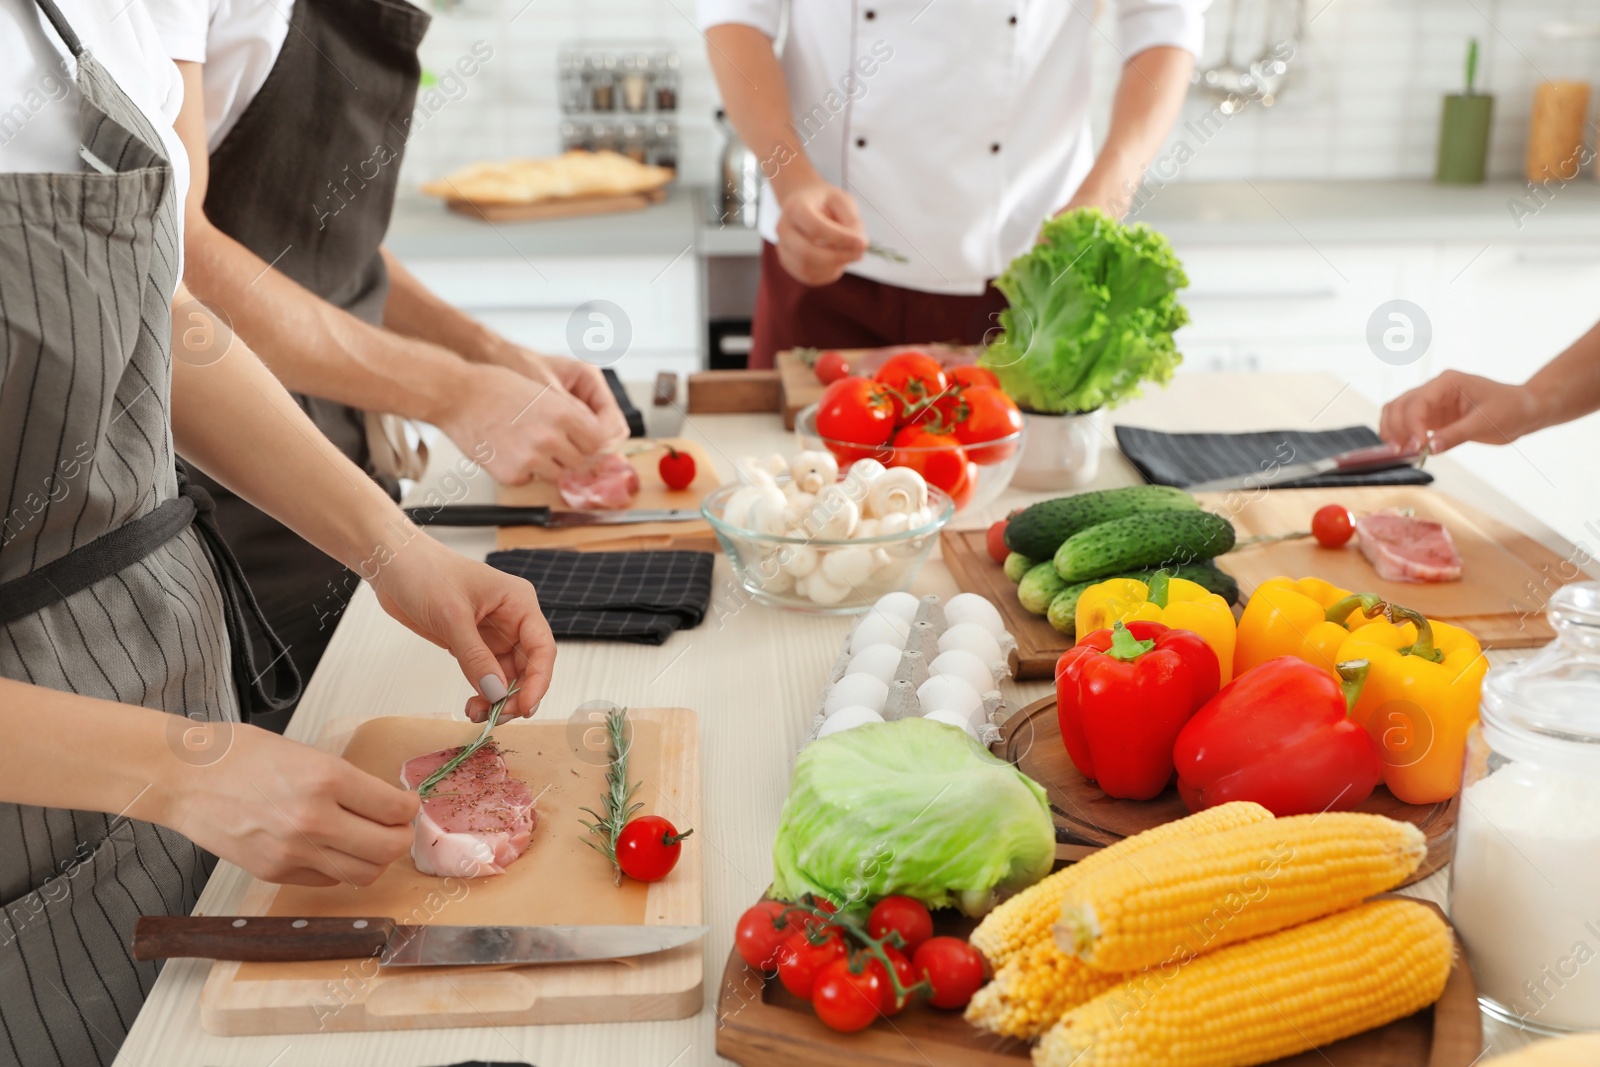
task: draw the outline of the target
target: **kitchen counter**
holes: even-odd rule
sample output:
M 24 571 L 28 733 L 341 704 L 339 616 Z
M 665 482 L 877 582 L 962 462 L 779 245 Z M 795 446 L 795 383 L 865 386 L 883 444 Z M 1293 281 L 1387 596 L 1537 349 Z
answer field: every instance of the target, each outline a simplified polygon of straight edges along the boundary
M 674 635 L 664 647 L 588 642 L 563 642 L 542 716 L 564 716 L 586 700 L 602 698 L 622 704 L 692 707 L 701 718 L 704 820 L 691 841 L 705 852 L 705 1008 L 692 1018 L 672 1022 L 235 1038 L 208 1037 L 200 1028 L 199 996 L 209 964 L 191 959 L 166 966 L 115 1061 L 121 1067 L 422 1067 L 472 1059 L 524 1061 L 544 1067 L 686 1067 L 716 1063 L 718 977 L 731 947 L 735 919 L 769 884 L 771 847 L 794 756 L 812 720 L 825 675 L 852 623 L 850 619 L 786 613 L 752 603 L 734 586 L 726 559 L 718 556 L 711 613 L 699 628 Z M 452 658 L 384 615 L 365 586 L 351 604 L 287 732 L 309 743 L 336 714 L 426 715 L 459 709 L 470 691 Z M 1289 427 L 1327 428 L 1374 420 L 1375 408 L 1333 377 L 1319 374 L 1190 375 L 1119 411 L 1116 422 L 1181 430 L 1244 430 Z M 682 431 L 705 444 L 724 479 L 732 478 L 732 457 L 794 447 L 775 415 L 691 416 Z M 1446 456 L 1430 464 L 1440 489 L 1504 520 L 1565 555 L 1573 548 Z M 240 869 L 219 863 L 196 909 L 212 916 L 234 911 L 249 881 Z M 957 590 L 947 567 L 935 556 L 916 580 L 915 593 L 948 596 Z M 1044 495 L 1010 491 L 983 513 L 965 516 L 962 524 L 978 527 Z M 478 558 L 493 546 L 492 531 L 453 529 L 440 539 Z M 1098 487 L 1134 483 L 1137 476 L 1108 441 Z M 1007 684 L 1002 688 L 1013 710 L 1049 693 L 1047 683 Z M 1518 1031 L 1487 1021 L 1486 1042 L 1501 1053 L 1526 1043 Z M 1447 879 L 1441 871 L 1406 892 L 1443 903 Z M 433 453 L 433 478 L 453 467 L 457 453 L 442 439 Z M 482 473 L 469 483 L 469 499 L 491 501 L 494 487 Z M 1497 662 L 1519 654 L 1490 653 Z

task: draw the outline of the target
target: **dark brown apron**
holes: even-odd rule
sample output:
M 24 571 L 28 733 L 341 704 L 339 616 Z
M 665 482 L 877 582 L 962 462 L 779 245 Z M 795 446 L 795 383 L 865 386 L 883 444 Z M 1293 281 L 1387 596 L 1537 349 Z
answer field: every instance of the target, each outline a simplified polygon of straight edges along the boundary
M 300 285 L 371 324 L 381 325 L 388 280 L 379 251 L 390 221 L 399 170 L 420 77 L 417 49 L 431 17 L 405 0 L 296 0 L 285 42 L 268 77 L 239 120 L 210 156 L 210 180 L 203 208 L 213 224 Z M 308 681 L 360 579 L 278 522 L 212 480 L 196 478 L 214 497 L 219 526 L 229 541 L 273 630 L 283 639 L 302 678 Z M 325 399 L 296 395 L 296 399 L 331 442 L 398 497 L 398 482 L 373 470 L 363 411 Z M 262 661 L 272 655 L 258 640 Z

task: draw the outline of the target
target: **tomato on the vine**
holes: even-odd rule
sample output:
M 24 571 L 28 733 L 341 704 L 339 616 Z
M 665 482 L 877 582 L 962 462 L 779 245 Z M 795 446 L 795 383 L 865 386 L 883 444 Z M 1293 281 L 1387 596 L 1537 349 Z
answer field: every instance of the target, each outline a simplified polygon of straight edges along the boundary
M 969 460 L 962 481 L 949 493 L 956 508 L 964 508 L 974 497 L 981 476 L 979 467 Z
M 933 432 L 924 427 L 912 425 L 901 429 L 893 438 L 894 453 L 889 465 L 909 468 L 918 472 L 928 484 L 933 485 L 953 495 L 965 480 L 968 463 L 966 454 L 959 440 L 953 435 Z
M 916 899 L 901 895 L 892 895 L 880 899 L 870 911 L 867 922 L 868 933 L 875 938 L 881 938 L 891 931 L 898 933 L 902 940 L 902 951 L 909 955 L 933 935 L 933 920 L 927 907 Z
M 835 350 L 828 350 L 819 354 L 813 366 L 814 372 L 819 381 L 826 385 L 851 374 L 851 369 L 843 354 Z
M 992 560 L 998 564 L 1003 564 L 1009 555 L 1010 551 L 1004 540 L 1004 535 L 1009 519 L 1000 519 L 991 525 L 986 534 L 986 549 Z
M 950 388 L 950 381 L 941 364 L 932 357 L 920 352 L 901 352 L 889 358 L 875 373 L 874 379 L 890 390 L 896 423 L 903 423 L 907 417 L 906 405 L 914 405 L 928 398 L 942 395 Z
M 853 1032 L 867 1028 L 878 1016 L 885 996 L 882 966 L 875 963 L 857 973 L 852 974 L 848 958 L 839 958 L 828 965 L 816 978 L 811 999 L 815 1012 L 823 1023 L 836 1031 Z M 891 989 L 887 995 L 892 1001 L 893 994 Z
M 658 466 L 659 475 L 669 490 L 681 490 L 687 488 L 696 478 L 696 464 L 693 456 L 686 452 L 675 450 L 669 444 L 666 448 L 666 453 L 660 460 Z
M 618 837 L 615 850 L 616 862 L 626 876 L 639 881 L 659 881 L 671 871 L 678 861 L 682 840 L 693 833 L 692 829 L 679 833 L 670 821 L 658 815 L 644 815 L 633 819 L 626 823 Z
M 879 1010 L 886 1015 L 894 1015 L 901 1011 L 909 1001 L 896 1003 L 894 985 L 887 978 L 881 962 L 869 954 L 865 968 L 876 981 L 880 994 Z M 906 953 L 886 944 L 883 949 L 891 964 L 902 989 L 907 990 L 917 984 L 914 969 Z
M 1354 525 L 1352 515 L 1346 507 L 1336 504 L 1328 504 L 1316 511 L 1311 521 L 1311 530 L 1314 537 L 1321 546 L 1331 548 L 1338 548 L 1348 543 L 1354 533 Z
M 985 980 L 983 959 L 976 949 L 966 941 L 955 937 L 941 936 L 929 939 L 917 949 L 912 958 L 913 971 L 920 977 L 926 977 L 932 989 L 928 1002 L 936 1007 L 951 1009 L 964 1007 Z
M 736 927 L 735 947 L 742 960 L 751 967 L 763 971 L 770 970 L 776 962 L 779 949 L 795 930 L 791 924 L 779 929 L 775 923 L 783 914 L 786 905 L 781 901 L 763 900 L 746 910 L 741 916 Z
M 830 446 L 842 464 L 878 454 L 878 447 L 888 443 L 895 432 L 894 404 L 886 391 L 874 380 L 857 377 L 845 377 L 828 386 L 819 402 L 815 418 L 817 434 L 832 442 Z M 851 449 L 851 445 L 872 447 Z
M 785 989 L 796 996 L 810 1000 L 815 982 L 820 972 L 833 962 L 845 958 L 847 951 L 843 938 L 837 931 L 829 931 L 820 943 L 812 942 L 804 930 L 794 930 L 778 949 L 777 958 L 778 976 Z
M 1023 417 L 1015 402 L 1000 389 L 987 386 L 973 386 L 963 391 L 961 398 L 966 417 L 955 425 L 953 433 L 968 449 L 968 454 L 974 462 L 987 465 L 997 463 L 1009 457 L 1016 449 L 1015 441 L 998 444 L 987 444 L 1016 434 L 1023 429 Z
M 966 387 L 982 386 L 1000 389 L 1000 383 L 998 377 L 988 368 L 973 364 L 950 368 L 947 372 L 953 383 Z

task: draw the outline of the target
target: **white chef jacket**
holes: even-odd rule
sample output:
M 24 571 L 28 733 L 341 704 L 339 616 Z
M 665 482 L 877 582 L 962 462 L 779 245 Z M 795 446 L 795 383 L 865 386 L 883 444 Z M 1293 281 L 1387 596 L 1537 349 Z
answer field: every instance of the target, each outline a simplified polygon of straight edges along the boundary
M 870 254 L 846 269 L 869 279 L 924 291 L 976 294 L 1015 257 L 1032 246 L 1043 221 L 1066 204 L 1092 166 L 1090 56 L 1095 0 L 790 0 L 787 38 L 782 56 L 794 120 L 808 156 L 823 177 L 853 194 L 871 240 L 907 257 L 903 264 Z M 1211 0 L 1117 0 L 1115 46 L 1127 58 L 1154 46 L 1176 46 L 1198 54 L 1203 42 L 1203 13 Z M 739 22 L 777 38 L 784 0 L 697 0 L 700 27 Z M 765 240 L 775 241 L 779 208 L 768 185 L 760 203 L 759 228 Z M 782 161 L 762 161 L 768 174 Z
M 167 57 L 176 60 L 204 63 L 202 81 L 205 104 L 208 151 L 215 151 L 258 93 L 276 62 L 288 32 L 293 0 L 142 0 L 149 10 Z

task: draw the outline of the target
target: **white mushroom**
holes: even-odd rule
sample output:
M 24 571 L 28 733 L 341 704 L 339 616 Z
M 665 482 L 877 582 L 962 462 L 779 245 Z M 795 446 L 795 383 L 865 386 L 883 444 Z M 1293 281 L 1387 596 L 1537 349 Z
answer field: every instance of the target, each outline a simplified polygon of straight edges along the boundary
M 779 452 L 773 452 L 757 461 L 757 466 L 774 477 L 789 472 L 789 464 Z
M 857 538 L 872 538 L 878 536 L 879 530 L 877 519 L 863 518 L 858 523 L 854 535 Z
M 784 512 L 785 523 L 791 529 L 797 529 L 804 526 L 805 518 L 814 507 L 814 496 L 810 493 L 797 491 L 789 497 L 789 503 Z M 793 484 L 786 483 L 786 489 Z
M 921 475 L 908 468 L 895 468 L 886 471 L 873 482 L 867 495 L 865 508 L 867 515 L 881 519 L 897 514 L 911 515 L 925 507 L 927 502 L 927 486 Z
M 838 480 L 838 463 L 834 456 L 826 451 L 803 451 L 796 455 L 791 465 L 791 474 L 794 484 L 806 493 L 815 494 L 826 486 L 832 485 Z
M 920 529 L 932 523 L 934 517 L 931 508 L 924 506 L 911 513 L 909 517 L 909 529 Z
M 909 528 L 909 516 L 904 513 L 892 513 L 877 520 L 879 536 L 890 536 L 906 532 Z
M 860 518 L 860 508 L 847 496 L 838 484 L 826 487 L 816 495 L 811 509 L 804 522 L 805 529 L 814 537 L 829 539 L 846 539 L 852 535 Z
M 747 516 L 746 527 L 767 535 L 782 535 L 786 529 L 784 514 L 788 502 L 781 491 L 774 484 L 755 490 L 757 494 L 751 503 Z
M 830 582 L 821 572 L 814 572 L 806 577 L 806 594 L 809 599 L 820 606 L 832 606 L 842 601 L 849 592 L 848 587 Z
M 772 474 L 761 466 L 759 461 L 753 457 L 743 457 L 735 463 L 736 470 L 739 476 L 747 485 L 759 488 L 770 487 L 776 487 L 776 482 Z
M 871 551 L 863 547 L 850 547 L 830 550 L 822 559 L 821 565 L 822 572 L 829 581 L 851 587 L 858 586 L 866 580 L 873 568 L 873 561 Z
M 886 470 L 882 463 L 872 458 L 857 459 L 848 469 L 841 484 L 849 497 L 859 503 L 864 500 L 871 486 Z
M 809 545 L 787 545 L 780 566 L 783 571 L 796 578 L 803 578 L 816 570 L 819 558 L 818 550 Z
M 729 497 L 723 511 L 722 517 L 725 522 L 735 527 L 748 529 L 748 517 L 751 506 L 760 493 L 759 489 L 749 486 L 745 486 L 734 491 Z

